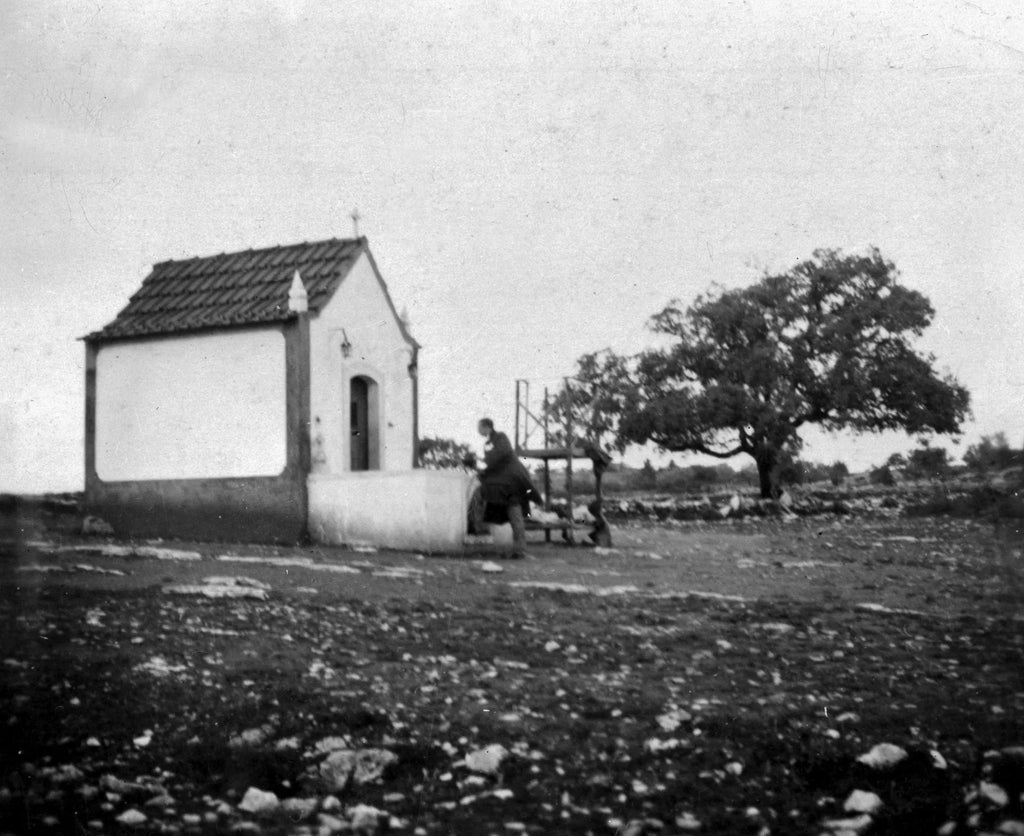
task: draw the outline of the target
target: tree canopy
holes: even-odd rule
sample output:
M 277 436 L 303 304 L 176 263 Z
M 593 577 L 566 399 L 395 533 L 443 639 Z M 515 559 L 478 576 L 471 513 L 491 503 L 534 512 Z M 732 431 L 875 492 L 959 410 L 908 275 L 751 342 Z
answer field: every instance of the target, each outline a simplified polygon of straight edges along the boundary
M 586 391 L 602 391 L 602 424 L 619 445 L 650 443 L 671 452 L 693 451 L 724 459 L 746 453 L 756 461 L 763 496 L 774 494 L 780 455 L 800 449 L 799 429 L 811 423 L 829 430 L 878 431 L 900 429 L 912 434 L 957 432 L 969 409 L 969 392 L 950 376 L 936 373 L 934 356 L 917 352 L 911 344 L 930 324 L 935 313 L 925 295 L 900 285 L 898 270 L 875 249 L 863 255 L 848 255 L 836 250 L 820 250 L 784 273 L 768 274 L 750 286 L 737 289 L 715 288 L 685 308 L 675 300 L 651 318 L 650 328 L 665 344 L 625 359 L 604 351 L 599 363 L 587 354 L 577 364 L 577 375 Z

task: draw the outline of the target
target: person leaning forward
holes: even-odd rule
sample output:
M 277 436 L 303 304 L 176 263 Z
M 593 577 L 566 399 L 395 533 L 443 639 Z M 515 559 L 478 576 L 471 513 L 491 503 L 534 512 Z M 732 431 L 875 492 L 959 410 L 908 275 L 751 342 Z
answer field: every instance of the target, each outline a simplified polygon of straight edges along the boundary
M 478 433 L 485 438 L 484 453 L 485 466 L 480 475 L 483 499 L 485 503 L 484 521 L 495 524 L 511 523 L 513 537 L 513 558 L 521 558 L 525 555 L 526 541 L 525 519 L 529 514 L 529 502 L 540 500 L 526 468 L 515 454 L 506 433 L 495 431 L 493 421 L 487 417 L 478 421 Z

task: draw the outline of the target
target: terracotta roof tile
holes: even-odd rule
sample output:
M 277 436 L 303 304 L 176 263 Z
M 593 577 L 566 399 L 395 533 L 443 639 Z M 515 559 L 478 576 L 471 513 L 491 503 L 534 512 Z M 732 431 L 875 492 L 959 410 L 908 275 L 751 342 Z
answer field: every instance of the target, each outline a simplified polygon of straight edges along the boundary
M 128 337 L 187 331 L 218 325 L 241 325 L 285 320 L 291 316 L 287 302 L 293 274 L 298 269 L 307 288 L 309 309 L 316 314 L 323 307 L 365 248 L 365 239 L 333 239 L 322 241 L 157 263 L 125 307 L 112 322 L 88 338 Z

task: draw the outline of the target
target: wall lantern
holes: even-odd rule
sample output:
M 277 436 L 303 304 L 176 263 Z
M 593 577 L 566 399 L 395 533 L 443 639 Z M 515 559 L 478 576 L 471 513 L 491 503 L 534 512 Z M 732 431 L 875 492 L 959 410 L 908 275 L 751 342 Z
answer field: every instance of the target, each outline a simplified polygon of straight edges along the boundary
M 342 332 L 343 338 L 341 345 L 341 350 L 344 358 L 349 358 L 352 351 L 352 345 L 347 336 L 347 334 L 343 328 Z

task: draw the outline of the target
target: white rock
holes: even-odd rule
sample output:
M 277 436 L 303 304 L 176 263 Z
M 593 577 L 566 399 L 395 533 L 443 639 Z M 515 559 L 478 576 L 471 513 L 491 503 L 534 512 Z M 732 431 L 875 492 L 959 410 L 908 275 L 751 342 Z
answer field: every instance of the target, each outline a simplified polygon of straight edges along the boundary
M 138 810 L 130 809 L 116 817 L 116 821 L 124 825 L 133 826 L 141 824 L 147 821 L 147 816 Z
M 695 832 L 701 829 L 702 825 L 700 821 L 690 812 L 685 812 L 676 817 L 675 822 L 676 827 L 685 832 Z
M 863 814 L 858 816 L 842 819 L 831 819 L 823 822 L 823 826 L 837 836 L 840 834 L 858 834 L 867 829 L 873 821 L 871 815 Z
M 671 751 L 678 748 L 683 745 L 681 741 L 675 738 L 671 738 L 664 740 L 656 738 L 651 738 L 644 742 L 644 749 L 652 754 L 656 754 L 663 751 Z
M 295 797 L 284 799 L 281 803 L 281 809 L 296 821 L 300 821 L 311 816 L 316 809 L 319 800 L 312 798 L 300 798 Z
M 858 757 L 857 761 L 873 769 L 889 769 L 900 763 L 908 756 L 906 750 L 899 746 L 888 743 L 882 743 L 876 745 L 868 752 Z
M 561 648 L 560 644 L 556 641 L 550 640 L 544 644 L 544 651 L 551 653 Z
M 133 738 L 133 744 L 138 747 L 142 748 L 146 747 L 150 744 L 152 737 L 152 733 L 150 730 L 146 730 L 143 734 L 137 737 Z
M 1008 793 L 999 785 L 991 782 L 981 781 L 978 788 L 979 796 L 992 806 L 1001 808 L 1007 805 L 1009 801 Z
M 238 806 L 239 810 L 256 814 L 262 814 L 272 812 L 278 808 L 280 804 L 279 800 L 276 794 L 272 792 L 266 792 L 254 787 L 250 787 L 246 792 L 241 802 Z
M 740 776 L 744 769 L 743 764 L 737 761 L 727 763 L 724 768 L 727 773 L 734 776 Z
M 937 769 L 943 770 L 947 769 L 948 765 L 946 760 L 941 753 L 933 749 L 930 753 L 933 767 Z
M 319 813 L 317 819 L 321 827 L 321 833 L 325 830 L 330 833 L 335 833 L 343 831 L 346 827 L 346 822 L 339 818 L 325 813 Z
M 271 733 L 272 729 L 266 726 L 261 727 L 250 728 L 231 738 L 228 743 L 229 746 L 235 748 L 249 746 L 257 746 L 265 742 Z
M 485 573 L 503 573 L 504 571 L 503 567 L 494 561 L 484 561 L 477 564 L 478 570 Z
M 340 791 L 347 786 L 355 768 L 356 760 L 356 753 L 351 750 L 339 750 L 331 753 L 318 769 L 328 789 Z
M 856 789 L 851 792 L 844 803 L 843 808 L 845 812 L 864 813 L 871 815 L 875 814 L 883 805 L 882 799 L 876 794 L 872 792 Z
M 684 722 L 688 721 L 693 717 L 690 713 L 681 709 L 675 709 L 658 716 L 656 720 L 659 726 L 666 732 L 673 732 Z
M 348 738 L 337 736 L 329 736 L 317 741 L 314 745 L 314 751 L 320 755 L 350 748 L 351 743 Z
M 502 762 L 508 755 L 508 750 L 500 744 L 492 744 L 467 754 L 465 761 L 466 766 L 470 771 L 485 774 L 496 774 Z
M 82 528 L 82 533 L 87 535 L 91 534 L 105 536 L 112 536 L 114 531 L 111 525 L 101 518 L 87 514 L 83 521 Z
M 997 833 L 1003 836 L 1024 836 L 1024 821 L 1016 820 L 1006 820 L 1001 823 L 997 829 Z
M 353 779 L 356 784 L 363 784 L 380 779 L 386 768 L 399 760 L 395 754 L 385 749 L 365 749 L 357 751 Z
M 384 811 L 372 806 L 363 804 L 358 804 L 347 809 L 347 813 L 352 828 L 358 831 L 360 830 L 374 832 L 380 825 L 382 818 L 387 818 L 388 814 Z

